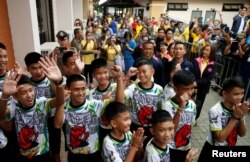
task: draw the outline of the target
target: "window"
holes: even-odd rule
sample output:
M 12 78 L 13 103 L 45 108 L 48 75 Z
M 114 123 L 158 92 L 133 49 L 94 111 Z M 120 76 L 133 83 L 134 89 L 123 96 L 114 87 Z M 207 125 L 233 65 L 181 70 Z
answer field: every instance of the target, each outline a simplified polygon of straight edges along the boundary
M 239 11 L 240 8 L 244 6 L 244 4 L 242 3 L 224 3 L 222 9 L 222 11 Z
M 193 10 L 191 16 L 191 22 L 195 17 L 199 17 L 197 18 L 202 17 L 202 11 L 198 10 Z
M 188 3 L 168 3 L 167 8 L 167 10 L 179 10 L 186 11 L 188 8 Z
M 206 11 L 204 22 L 204 24 L 208 24 L 209 21 L 214 21 L 216 13 L 216 11 Z

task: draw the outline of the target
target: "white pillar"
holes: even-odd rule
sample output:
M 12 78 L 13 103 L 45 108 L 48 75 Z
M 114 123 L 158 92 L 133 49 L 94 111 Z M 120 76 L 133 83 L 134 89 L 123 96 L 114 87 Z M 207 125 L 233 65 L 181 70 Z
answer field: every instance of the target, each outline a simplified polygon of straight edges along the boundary
M 83 5 L 82 0 L 73 0 L 73 20 L 77 19 L 78 18 L 81 20 L 83 20 Z
M 14 52 L 17 61 L 19 61 L 23 66 L 24 64 L 24 58 L 27 53 L 37 51 L 35 52 L 40 52 L 40 44 L 39 33 L 37 15 L 36 1 L 32 0 L 8 0 L 7 2 L 9 18 L 13 44 Z
M 53 0 L 53 9 L 54 23 L 55 35 L 59 30 L 63 30 L 70 34 L 70 38 L 72 38 L 73 28 L 74 19 L 73 18 L 73 0 Z

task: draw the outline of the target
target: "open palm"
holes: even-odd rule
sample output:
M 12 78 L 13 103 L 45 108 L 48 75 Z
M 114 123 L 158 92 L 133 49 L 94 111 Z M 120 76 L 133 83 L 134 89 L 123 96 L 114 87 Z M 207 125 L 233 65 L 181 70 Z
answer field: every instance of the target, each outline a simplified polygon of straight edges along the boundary
M 21 76 L 20 74 L 19 76 L 17 72 L 12 70 L 13 71 L 9 71 L 6 75 L 3 83 L 3 94 L 8 95 L 12 95 L 16 93 L 17 91 L 17 83 Z
M 41 58 L 41 62 L 40 60 L 39 62 L 44 69 L 44 72 L 45 74 L 48 78 L 49 79 L 55 82 L 58 82 L 62 80 L 62 76 L 61 72 L 56 63 L 54 59 L 52 58 L 50 58 L 46 56 L 45 58 Z

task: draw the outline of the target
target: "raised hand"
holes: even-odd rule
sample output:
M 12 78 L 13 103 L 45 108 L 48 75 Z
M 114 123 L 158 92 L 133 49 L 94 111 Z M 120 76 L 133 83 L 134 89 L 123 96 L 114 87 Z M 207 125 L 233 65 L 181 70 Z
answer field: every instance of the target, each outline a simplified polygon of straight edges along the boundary
M 8 72 L 5 77 L 3 84 L 3 95 L 13 95 L 18 91 L 17 86 L 17 84 L 21 76 L 16 70 L 12 70 Z
M 134 67 L 130 67 L 127 73 L 128 76 L 131 77 L 137 75 L 138 71 L 138 69 Z
M 198 149 L 196 148 L 191 148 L 187 155 L 186 156 L 185 162 L 193 162 L 198 156 Z
M 120 66 L 116 65 L 115 64 L 112 68 L 111 66 L 111 71 L 113 75 L 117 78 L 124 76 L 123 75 L 122 68 Z
M 79 71 L 82 72 L 85 66 L 84 61 L 83 59 L 82 61 L 78 53 L 76 51 L 73 55 L 73 59 L 75 60 L 75 63 Z
M 56 83 L 60 82 L 62 80 L 62 76 L 61 72 L 56 63 L 54 59 L 55 58 L 50 58 L 46 56 L 44 57 L 46 58 L 41 58 L 41 60 L 39 62 L 42 67 L 43 67 L 45 75 L 49 78 L 47 79 L 49 79 L 55 82 Z
M 138 128 L 137 130 L 133 132 L 132 136 L 132 140 L 131 145 L 136 147 L 139 148 L 137 147 L 142 147 L 143 145 L 144 140 L 148 137 L 144 136 L 144 129 L 142 128 Z
M 180 105 L 179 105 L 181 109 L 183 109 L 187 103 L 190 98 L 188 94 L 186 93 L 185 93 L 181 95 L 180 98 Z
M 14 72 L 15 70 L 18 74 L 22 75 L 20 74 L 27 75 L 28 77 L 29 74 L 27 70 L 27 68 L 25 68 L 23 69 L 18 61 L 15 61 L 14 68 Z

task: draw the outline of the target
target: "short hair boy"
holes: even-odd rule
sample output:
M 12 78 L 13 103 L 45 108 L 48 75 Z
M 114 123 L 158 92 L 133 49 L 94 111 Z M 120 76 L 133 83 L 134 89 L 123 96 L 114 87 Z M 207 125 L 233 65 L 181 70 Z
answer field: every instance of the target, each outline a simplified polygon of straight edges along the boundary
M 148 119 L 151 117 L 152 113 L 158 109 L 162 109 L 163 90 L 161 86 L 153 82 L 152 82 L 151 78 L 153 77 L 155 71 L 152 65 L 148 59 L 144 58 L 137 61 L 136 68 L 133 67 L 129 69 L 129 71 L 126 76 L 126 80 L 132 76 L 137 74 L 137 77 L 140 81 L 132 84 L 126 88 L 124 93 L 125 95 L 125 99 L 127 104 L 130 108 L 132 120 L 131 130 L 137 130 L 138 127 L 143 127 L 145 131 L 145 135 L 148 137 L 144 142 L 144 144 L 146 144 L 152 135 L 150 134 L 149 129 L 149 123 Z
M 170 151 L 171 155 L 171 159 L 174 161 L 185 161 L 186 156 L 191 147 L 191 131 L 194 120 L 195 122 L 196 110 L 196 106 L 193 100 L 191 100 L 192 95 L 194 91 L 194 85 L 195 79 L 194 75 L 190 72 L 185 70 L 181 70 L 176 72 L 173 77 L 173 81 L 174 89 L 176 93 L 175 96 L 166 101 L 163 105 L 163 109 L 167 110 L 169 112 L 173 119 L 175 134 L 174 138 L 170 143 L 171 148 Z
M 157 111 L 153 113 L 151 118 L 150 120 L 151 126 L 150 130 L 153 136 L 153 137 L 149 142 L 146 147 L 145 153 L 144 156 L 144 160 L 148 162 L 158 162 L 162 161 L 167 162 L 173 161 L 171 159 L 169 148 L 169 144 L 172 139 L 174 136 L 174 126 L 173 119 L 170 114 L 170 113 L 165 110 L 157 110 Z M 189 152 L 185 159 L 185 162 L 190 162 L 194 160 L 196 158 L 198 150 L 193 148 Z
M 4 44 L 0 42 L 0 61 L 3 63 L 1 63 L 2 65 L 0 69 L 0 92 L 2 92 L 2 87 L 5 75 L 8 70 L 7 69 L 8 57 L 6 47 Z
M 90 100 L 86 99 L 86 81 L 84 76 L 77 74 L 72 74 L 67 78 L 66 85 L 67 89 L 70 90 L 70 100 L 63 104 L 59 105 L 56 111 L 55 120 L 55 126 L 60 129 L 65 121 L 66 127 L 66 144 L 69 150 L 68 157 L 68 162 L 83 161 L 98 161 L 100 156 L 99 153 L 99 139 L 98 141 L 99 133 L 98 129 L 100 117 L 102 112 L 104 112 L 105 106 L 110 100 Z M 122 102 L 125 96 L 123 95 L 120 87 L 123 87 L 122 72 L 120 66 L 113 66 L 112 70 L 117 79 L 117 86 L 118 84 L 115 100 Z
M 249 102 L 242 102 L 244 95 L 244 84 L 240 77 L 229 78 L 225 79 L 223 83 L 222 90 L 223 101 L 219 102 L 212 107 L 209 111 L 208 116 L 209 114 L 209 130 L 207 138 L 200 155 L 199 161 L 203 161 L 207 156 L 205 155 L 208 151 L 213 149 L 213 146 L 235 146 L 237 141 L 237 136 L 242 137 L 246 135 L 246 127 L 245 116 L 249 110 L 250 106 Z
M 134 161 L 135 155 L 140 156 L 139 154 L 142 154 L 143 149 L 142 148 L 143 142 L 146 137 L 144 135 L 144 131 L 142 128 L 138 128 L 138 130 L 132 134 L 130 130 L 131 121 L 129 108 L 125 105 L 119 102 L 112 102 L 106 107 L 105 111 L 105 115 L 112 128 L 110 133 L 104 138 L 102 151 L 102 155 L 103 159 L 106 162 L 121 161 Z
M 74 51 L 67 51 L 63 53 L 62 59 L 63 67 L 66 77 L 71 75 L 74 74 L 82 74 L 82 72 L 84 68 L 84 64 L 81 59 L 79 55 L 79 54 Z
M 46 97 L 36 98 L 35 93 L 34 87 L 29 77 L 22 75 L 18 74 L 17 71 L 10 71 L 5 78 L 3 86 L 3 92 L 0 101 L 0 117 L 4 116 L 10 120 L 15 118 L 16 133 L 18 141 L 20 153 L 19 161 L 23 162 L 32 161 L 40 161 L 44 162 L 50 160 L 49 146 L 48 135 L 47 118 L 50 113 L 51 115 L 52 109 L 50 108 L 56 107 L 56 104 L 63 104 L 63 89 L 60 84 L 62 79 L 61 73 L 54 60 L 50 60 L 47 56 L 44 61 L 42 58 L 39 62 L 45 70 L 45 73 L 49 79 L 56 83 L 56 98 L 50 99 L 49 101 Z M 10 96 L 15 96 L 15 99 L 14 99 Z

